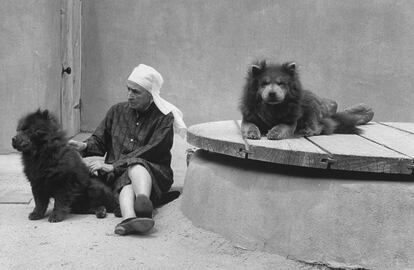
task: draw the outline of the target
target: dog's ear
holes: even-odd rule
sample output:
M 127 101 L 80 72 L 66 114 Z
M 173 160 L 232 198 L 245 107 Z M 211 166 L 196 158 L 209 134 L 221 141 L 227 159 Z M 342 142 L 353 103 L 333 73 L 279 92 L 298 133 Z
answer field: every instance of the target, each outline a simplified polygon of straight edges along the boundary
M 44 119 L 48 120 L 51 119 L 52 116 L 50 112 L 48 111 L 50 110 L 45 109 L 42 113 L 43 120 Z
M 253 75 L 253 76 L 257 76 L 260 72 L 261 70 L 260 66 L 256 65 L 252 65 L 251 67 L 251 71 Z
M 292 74 L 294 74 L 296 71 L 297 67 L 295 62 L 288 62 L 283 65 L 286 71 L 287 71 Z
M 257 76 L 258 75 L 265 69 L 266 65 L 266 61 L 264 60 L 261 61 L 256 63 L 251 66 L 251 71 L 253 75 L 253 76 Z
M 43 112 L 41 109 L 42 108 L 38 108 L 35 113 L 36 114 L 39 116 L 42 116 Z

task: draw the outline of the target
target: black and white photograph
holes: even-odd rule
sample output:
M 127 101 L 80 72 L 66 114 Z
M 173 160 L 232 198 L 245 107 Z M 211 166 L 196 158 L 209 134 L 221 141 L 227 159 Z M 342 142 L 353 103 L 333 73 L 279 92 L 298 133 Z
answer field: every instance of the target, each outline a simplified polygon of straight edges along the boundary
M 404 0 L 0 0 L 0 270 L 76 269 L 217 270 L 414 270 L 414 1 Z

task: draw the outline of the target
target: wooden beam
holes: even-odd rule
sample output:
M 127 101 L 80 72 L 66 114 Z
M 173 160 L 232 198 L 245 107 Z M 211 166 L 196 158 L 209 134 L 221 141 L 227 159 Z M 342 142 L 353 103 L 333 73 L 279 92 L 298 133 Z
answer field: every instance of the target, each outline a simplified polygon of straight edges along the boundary
M 243 140 L 240 129 L 240 121 L 220 121 L 218 122 L 212 122 L 195 125 L 190 127 L 187 134 L 187 142 L 195 146 L 213 152 L 244 158 L 270 162 L 274 163 L 317 168 L 327 168 L 328 164 L 324 162 L 330 158 L 327 153 L 304 138 L 283 140 L 279 141 L 271 141 L 264 137 L 260 140 Z
M 265 136 L 260 140 L 248 140 L 250 147 L 250 152 L 248 158 L 250 159 L 266 161 L 274 163 L 317 168 L 327 168 L 329 158 L 329 154 L 311 142 L 304 138 L 299 138 L 279 140 L 268 140 Z
M 61 0 L 61 57 L 62 69 L 67 71 L 62 73 L 61 96 L 61 115 L 60 119 L 64 130 L 71 136 L 76 135 L 80 129 L 80 114 L 81 74 L 81 0 Z
M 408 132 L 413 133 L 414 135 L 414 123 L 404 122 L 383 122 L 379 123 L 381 124 L 392 127 Z
M 187 132 L 187 142 L 195 146 L 212 152 L 224 154 L 239 157 L 245 158 L 246 154 L 245 149 L 245 145 L 238 127 L 233 121 L 221 121 L 217 122 L 212 122 L 194 125 L 189 128 Z
M 244 140 L 241 135 L 240 128 L 240 121 L 229 121 L 210 122 L 191 126 L 188 131 L 187 142 L 195 146 L 210 151 L 238 157 L 275 163 L 305 167 L 379 173 L 408 174 L 412 173 L 414 151 L 414 134 L 379 124 L 372 124 L 361 126 L 364 132 L 361 136 L 353 134 L 346 135 L 336 134 L 325 136 L 316 136 L 305 138 L 298 138 L 279 140 L 268 140 L 265 136 L 260 140 Z
M 331 169 L 382 173 L 409 174 L 413 171 L 409 167 L 412 163 L 411 159 L 405 155 L 399 153 L 370 140 L 364 138 L 357 135 L 353 135 L 333 134 L 334 135 L 308 137 L 308 139 L 331 154 L 331 156 L 334 161 L 330 167 Z
M 364 131 L 361 136 L 377 143 L 388 148 L 400 153 L 408 156 L 412 159 L 414 159 L 414 134 L 407 132 L 388 126 L 375 123 L 369 125 L 361 126 L 361 129 Z

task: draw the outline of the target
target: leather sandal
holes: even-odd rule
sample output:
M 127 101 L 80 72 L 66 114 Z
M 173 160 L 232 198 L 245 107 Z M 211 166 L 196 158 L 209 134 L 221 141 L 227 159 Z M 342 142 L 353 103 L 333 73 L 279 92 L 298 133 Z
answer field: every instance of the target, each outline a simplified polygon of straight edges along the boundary
M 148 232 L 153 228 L 155 223 L 153 219 L 152 218 L 140 217 L 132 217 L 134 218 L 129 218 L 124 220 L 120 223 L 116 225 L 115 229 L 115 233 L 120 235 L 137 234 L 144 234 Z

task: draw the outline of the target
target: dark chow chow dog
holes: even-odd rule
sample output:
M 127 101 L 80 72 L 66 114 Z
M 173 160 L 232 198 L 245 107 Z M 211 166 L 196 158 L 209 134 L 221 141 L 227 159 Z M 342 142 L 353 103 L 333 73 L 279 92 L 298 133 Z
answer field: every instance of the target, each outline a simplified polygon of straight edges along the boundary
M 43 218 L 47 209 L 50 198 L 55 198 L 54 207 L 49 217 L 49 222 L 61 222 L 70 212 L 84 214 L 95 213 L 98 218 L 106 217 L 106 211 L 110 212 L 115 210 L 118 206 L 117 202 L 110 188 L 96 178 L 90 177 L 88 168 L 83 162 L 78 152 L 67 145 L 67 139 L 55 117 L 46 110 L 42 112 L 40 109 L 20 119 L 17 129 L 17 134 L 12 140 L 12 146 L 22 153 L 22 160 L 25 174 L 30 182 L 35 203 L 35 208 L 29 215 L 29 220 L 35 220 Z
M 267 64 L 265 60 L 253 65 L 248 74 L 240 105 L 240 109 L 242 113 L 242 123 L 241 128 L 243 137 L 250 139 L 260 139 L 262 134 L 267 134 L 267 138 L 271 140 L 277 140 L 294 137 L 319 135 L 320 134 L 344 133 L 357 134 L 361 132 L 357 125 L 363 124 L 369 122 L 373 116 L 372 110 L 363 104 L 351 108 L 342 112 L 337 112 L 337 103 L 331 100 L 320 98 L 310 91 L 303 90 L 300 82 L 295 63 L 291 62 L 280 64 Z

